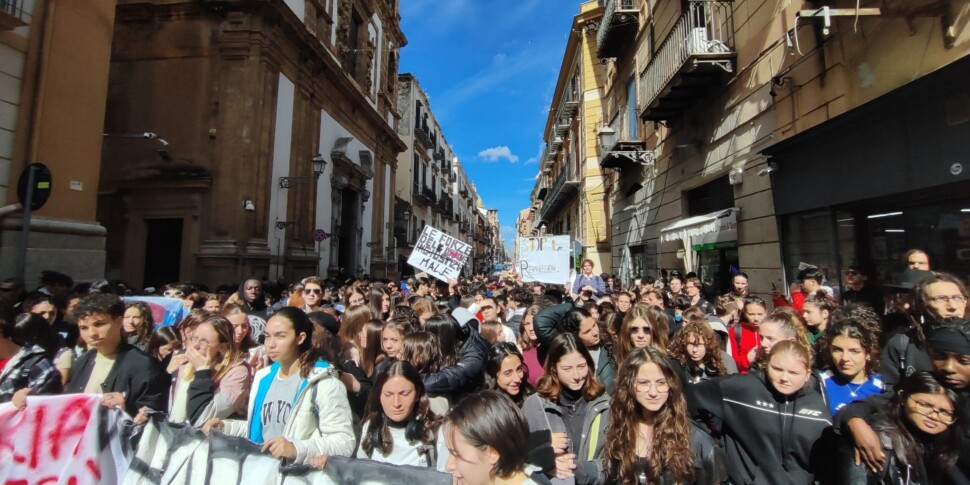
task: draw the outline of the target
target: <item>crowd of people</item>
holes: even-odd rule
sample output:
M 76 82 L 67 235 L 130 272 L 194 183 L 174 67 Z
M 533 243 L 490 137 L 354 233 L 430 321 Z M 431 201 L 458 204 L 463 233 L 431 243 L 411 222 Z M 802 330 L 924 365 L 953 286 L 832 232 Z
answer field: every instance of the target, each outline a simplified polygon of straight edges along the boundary
M 75 286 L 68 276 L 46 271 L 36 292 L 13 279 L 0 283 L 0 400 L 24 410 L 29 395 L 101 393 L 103 406 L 123 409 L 137 425 L 159 418 L 247 438 L 284 463 L 325 468 L 329 456 L 346 456 L 445 471 L 463 484 L 812 484 L 965 484 L 970 476 L 970 426 L 967 422 L 970 375 L 970 321 L 965 316 L 969 296 L 965 283 L 949 273 L 931 271 L 925 251 L 907 252 L 899 280 L 880 289 L 870 282 L 865 268 L 851 265 L 844 273 L 846 290 L 837 295 L 816 266 L 802 269 L 787 296 L 775 291 L 770 302 L 748 293 L 748 275 L 738 272 L 727 295 L 712 295 L 697 275 L 662 272 L 623 289 L 616 277 L 595 274 L 593 261 L 582 261 L 580 273 L 560 286 L 523 281 L 514 274 L 470 277 L 446 282 L 418 276 L 395 282 L 365 278 L 336 282 L 312 276 L 272 293 L 258 276 L 212 293 L 189 283 L 171 284 L 149 293 L 182 300 L 189 313 L 176 325 L 157 326 L 145 301 L 120 298 L 134 292 L 109 281 Z

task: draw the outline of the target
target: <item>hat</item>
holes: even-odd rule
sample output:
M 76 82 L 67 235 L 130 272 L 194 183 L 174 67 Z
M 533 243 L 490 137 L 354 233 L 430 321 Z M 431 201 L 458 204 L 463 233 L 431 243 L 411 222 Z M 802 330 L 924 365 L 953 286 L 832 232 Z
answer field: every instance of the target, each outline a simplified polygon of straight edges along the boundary
M 952 352 L 963 355 L 970 355 L 970 320 L 955 318 L 949 318 L 942 321 L 942 325 L 930 329 L 927 333 L 927 346 L 939 351 Z
M 314 322 L 318 323 L 333 335 L 337 335 L 339 331 L 340 325 L 336 319 L 331 315 L 322 311 L 315 312 L 311 312 L 308 316 Z
M 932 272 L 928 271 L 913 269 L 907 269 L 899 273 L 894 274 L 891 282 L 883 285 L 888 288 L 893 288 L 898 289 L 909 290 L 916 286 L 921 281 L 932 275 Z

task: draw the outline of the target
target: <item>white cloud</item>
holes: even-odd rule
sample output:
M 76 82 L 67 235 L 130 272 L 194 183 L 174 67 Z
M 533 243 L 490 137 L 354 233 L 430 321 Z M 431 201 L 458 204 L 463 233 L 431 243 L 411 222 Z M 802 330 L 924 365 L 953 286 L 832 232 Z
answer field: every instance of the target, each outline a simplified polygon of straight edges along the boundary
M 506 159 L 511 163 L 517 163 L 519 159 L 519 156 L 513 154 L 508 146 L 495 146 L 497 147 L 488 148 L 479 152 L 478 154 L 479 158 L 489 162 L 496 162 L 502 159 Z

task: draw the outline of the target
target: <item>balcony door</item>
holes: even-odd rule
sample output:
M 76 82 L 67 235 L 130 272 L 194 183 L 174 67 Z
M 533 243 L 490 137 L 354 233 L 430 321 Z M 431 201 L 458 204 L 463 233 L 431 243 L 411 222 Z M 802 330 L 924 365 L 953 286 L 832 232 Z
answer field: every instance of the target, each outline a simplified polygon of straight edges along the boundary
M 627 99 L 625 117 L 626 135 L 624 140 L 634 140 L 638 139 L 638 124 L 637 103 L 636 80 L 636 76 L 631 76 L 627 83 L 626 90 Z

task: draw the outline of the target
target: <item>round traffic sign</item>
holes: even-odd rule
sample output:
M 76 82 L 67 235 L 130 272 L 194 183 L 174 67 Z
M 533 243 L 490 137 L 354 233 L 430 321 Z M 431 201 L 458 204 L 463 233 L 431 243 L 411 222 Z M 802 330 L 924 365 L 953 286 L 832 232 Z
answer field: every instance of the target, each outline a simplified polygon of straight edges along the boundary
M 33 173 L 33 187 L 30 204 L 30 211 L 36 211 L 43 207 L 49 198 L 52 187 L 52 175 L 48 167 L 41 163 L 32 163 L 26 167 L 20 176 L 17 188 L 17 194 L 18 200 L 22 206 L 27 207 L 27 190 L 31 180 L 31 170 Z
M 313 237 L 314 241 L 319 242 L 321 242 L 325 240 L 330 237 L 330 235 L 326 233 L 326 231 L 322 229 L 316 229 L 313 233 Z

